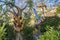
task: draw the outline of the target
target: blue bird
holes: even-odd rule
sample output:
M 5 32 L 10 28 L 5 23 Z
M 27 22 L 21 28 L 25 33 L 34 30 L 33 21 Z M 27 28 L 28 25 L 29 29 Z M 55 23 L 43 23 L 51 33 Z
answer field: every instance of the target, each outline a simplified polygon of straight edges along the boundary
M 36 17 L 38 23 L 42 22 L 41 21 L 41 18 L 39 18 L 38 14 L 35 8 L 33 8 L 34 13 Z

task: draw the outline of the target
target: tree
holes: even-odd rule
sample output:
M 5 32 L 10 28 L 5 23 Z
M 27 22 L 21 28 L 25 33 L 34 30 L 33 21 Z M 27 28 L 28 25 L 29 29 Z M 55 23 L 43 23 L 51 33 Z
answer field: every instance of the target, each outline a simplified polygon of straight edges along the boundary
M 22 14 L 23 10 L 27 7 L 27 5 L 23 8 L 22 9 L 15 5 L 15 0 L 11 0 L 9 1 L 3 0 L 5 1 L 0 0 L 0 2 L 5 3 L 0 5 L 4 6 L 5 5 L 6 5 L 5 9 L 6 7 L 6 12 L 11 12 L 14 16 L 14 25 L 15 25 L 14 29 L 17 33 L 17 35 L 16 40 L 20 40 L 18 39 L 22 40 L 22 38 L 21 33 L 20 33 L 23 28 L 23 22 L 19 20 L 22 20 Z M 17 12 L 13 9 L 16 8 L 18 12 Z M 13 11 L 11 11 L 12 8 Z M 5 11 L 4 8 L 3 10 Z M 17 20 L 16 21 L 16 19 L 17 19 Z M 0 7 L 1 7 L 1 6 L 0 6 Z

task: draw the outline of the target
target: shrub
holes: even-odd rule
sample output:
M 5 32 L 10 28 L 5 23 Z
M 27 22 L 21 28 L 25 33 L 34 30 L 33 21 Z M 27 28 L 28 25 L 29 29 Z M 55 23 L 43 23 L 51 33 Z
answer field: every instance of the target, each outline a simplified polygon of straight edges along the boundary
M 43 34 L 45 35 L 39 36 L 41 37 L 37 40 L 60 40 L 60 31 L 54 30 L 51 26 L 48 31 L 47 29 L 47 31 Z
M 53 17 L 46 17 L 45 21 L 43 21 L 45 22 L 40 25 L 41 26 L 40 29 L 43 33 L 44 32 L 47 30 L 45 29 L 47 24 L 48 25 L 51 27 L 54 27 L 55 29 L 58 28 L 59 24 L 60 26 L 60 18 L 57 16 Z
M 6 40 L 6 33 L 5 30 L 6 32 L 5 24 L 4 22 L 2 27 L 1 25 L 0 28 L 0 40 Z
M 6 36 L 7 40 L 11 40 L 15 38 L 15 32 L 13 30 L 13 26 L 9 26 L 9 24 L 6 24 L 5 28 L 6 26 L 6 34 L 7 32 Z
M 23 36 L 24 40 L 33 40 L 33 28 L 31 27 L 24 27 L 23 34 Z

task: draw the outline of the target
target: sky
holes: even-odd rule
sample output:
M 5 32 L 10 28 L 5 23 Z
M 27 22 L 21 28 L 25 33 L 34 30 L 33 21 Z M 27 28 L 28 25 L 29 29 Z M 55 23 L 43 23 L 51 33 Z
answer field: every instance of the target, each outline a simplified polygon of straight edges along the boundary
M 60 1 L 60 0 L 33 0 L 33 1 L 37 6 L 40 2 L 44 2 L 47 7 L 52 7 L 58 5 L 58 4 Z M 15 4 L 20 7 L 21 6 L 25 6 L 26 5 L 25 1 L 27 0 L 22 0 L 18 1 L 20 0 L 15 0 Z M 1 1 L 0 3 L 1 5 Z M 4 0 L 2 0 L 2 1 L 3 1 Z
M 57 5 L 60 1 L 60 0 L 33 0 L 34 3 L 39 4 L 40 2 L 44 2 L 48 7 L 52 7 Z M 25 2 L 24 4 L 25 0 L 20 0 L 22 1 L 16 0 L 15 1 L 17 6 L 24 5 L 25 7 Z

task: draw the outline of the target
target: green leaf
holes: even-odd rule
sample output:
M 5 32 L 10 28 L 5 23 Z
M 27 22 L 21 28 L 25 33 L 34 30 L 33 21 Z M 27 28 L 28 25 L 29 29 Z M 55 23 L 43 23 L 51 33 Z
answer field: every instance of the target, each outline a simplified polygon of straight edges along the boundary
M 2 11 L 2 5 L 0 5 L 0 11 Z

